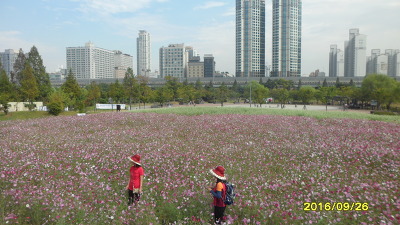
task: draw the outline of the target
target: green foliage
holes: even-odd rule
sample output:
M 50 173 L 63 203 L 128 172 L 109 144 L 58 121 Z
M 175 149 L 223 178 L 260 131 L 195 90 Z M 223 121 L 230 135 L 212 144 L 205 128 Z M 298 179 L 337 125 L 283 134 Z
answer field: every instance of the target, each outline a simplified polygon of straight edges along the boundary
M 270 94 L 273 99 L 274 97 L 274 100 L 280 103 L 282 104 L 280 105 L 286 104 L 289 98 L 289 91 L 286 89 L 281 88 L 279 89 L 275 89 L 271 90 Z
M 95 81 L 92 81 L 90 85 L 87 88 L 88 92 L 86 100 L 86 105 L 92 105 L 96 104 L 96 100 L 97 101 L 100 99 L 101 95 L 101 90 L 99 86 Z
M 78 107 L 77 103 L 81 101 L 82 93 L 82 91 L 71 69 L 70 69 L 66 78 L 66 80 L 61 87 L 61 90 L 65 93 L 68 98 L 68 99 L 65 103 L 67 104 L 65 105 L 74 109 L 78 108 Z
M 361 89 L 363 94 L 367 100 L 377 100 L 379 109 L 382 104 L 386 104 L 388 109 L 392 103 L 400 101 L 399 93 L 398 88 L 399 82 L 390 77 L 386 75 L 376 74 L 369 75 L 363 80 Z
M 22 79 L 22 71 L 24 70 L 26 61 L 26 57 L 22 49 L 20 49 L 17 58 L 15 62 L 14 61 L 13 71 L 11 74 L 11 82 L 18 84 L 20 84 L 20 83 Z
M 125 94 L 125 96 L 128 96 L 130 108 L 131 109 L 132 102 L 135 97 L 139 95 L 139 85 L 137 81 L 134 76 L 132 68 L 128 68 L 128 69 L 123 80 L 123 87 Z
M 52 89 L 49 76 L 46 72 L 45 68 L 43 64 L 43 61 L 39 53 L 37 47 L 33 46 L 28 54 L 27 62 L 30 64 L 33 70 L 33 73 L 35 77 L 38 84 L 39 92 L 39 99 L 44 100 L 46 100 L 50 94 L 52 90 Z
M 47 105 L 49 113 L 56 116 L 63 112 L 65 107 L 65 102 L 66 102 L 68 97 L 60 90 L 54 92 L 50 95 L 49 102 Z
M 33 106 L 33 102 L 35 98 L 39 96 L 40 92 L 36 78 L 34 77 L 33 70 L 29 63 L 25 63 L 25 68 L 22 72 L 21 88 L 21 92 L 30 103 L 30 106 Z M 30 107 L 29 110 L 30 110 L 34 109 Z
M 155 99 L 156 102 L 160 103 L 161 107 L 162 106 L 167 102 L 172 100 L 174 95 L 173 90 L 170 89 L 166 86 L 162 86 L 164 87 L 159 88 L 156 90 Z
M 299 97 L 303 104 L 309 104 L 311 100 L 315 98 L 315 94 L 316 90 L 312 87 L 308 86 L 304 86 L 300 88 L 299 93 Z
M 2 110 L 7 116 L 9 108 L 9 104 L 8 103 L 11 98 L 11 95 L 13 91 L 13 88 L 11 83 L 6 73 L 2 68 L 1 61 L 0 62 L 0 110 Z

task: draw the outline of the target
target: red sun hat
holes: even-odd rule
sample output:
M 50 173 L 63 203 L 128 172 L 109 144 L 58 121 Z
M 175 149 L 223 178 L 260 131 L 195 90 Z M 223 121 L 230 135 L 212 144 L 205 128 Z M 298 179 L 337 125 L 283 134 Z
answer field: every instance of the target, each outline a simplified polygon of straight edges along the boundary
M 140 159 L 140 155 L 136 155 L 138 154 L 135 155 L 128 158 L 128 159 L 134 163 L 140 166 L 141 166 Z
M 217 178 L 221 180 L 226 180 L 226 178 L 224 174 L 225 170 L 225 168 L 221 166 L 217 166 L 215 169 L 211 169 L 210 172 L 213 175 Z

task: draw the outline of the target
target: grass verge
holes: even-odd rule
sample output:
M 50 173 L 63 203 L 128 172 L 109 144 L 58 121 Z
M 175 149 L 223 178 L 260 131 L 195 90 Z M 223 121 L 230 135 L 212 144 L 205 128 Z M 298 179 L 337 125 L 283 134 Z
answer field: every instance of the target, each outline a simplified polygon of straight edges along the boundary
M 186 115 L 190 116 L 192 115 L 215 114 L 235 114 L 256 115 L 260 115 L 264 114 L 269 115 L 300 116 L 311 117 L 319 119 L 332 118 L 344 118 L 357 119 L 377 121 L 389 122 L 394 123 L 400 123 L 400 116 L 378 115 L 349 111 L 324 111 L 302 110 L 280 109 L 261 108 L 221 107 L 195 107 L 176 107 L 170 108 L 148 109 L 137 110 L 136 112 L 147 112 L 167 114 L 171 114 Z

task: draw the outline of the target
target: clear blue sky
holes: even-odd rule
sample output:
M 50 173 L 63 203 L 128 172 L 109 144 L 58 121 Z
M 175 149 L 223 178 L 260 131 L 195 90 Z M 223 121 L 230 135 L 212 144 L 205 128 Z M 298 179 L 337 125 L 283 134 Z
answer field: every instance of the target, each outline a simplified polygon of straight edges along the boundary
M 235 63 L 235 0 L 202 1 L 188 0 L 0 0 L 0 51 L 22 48 L 27 53 L 34 44 L 38 48 L 48 72 L 53 72 L 61 65 L 66 65 L 65 55 L 66 47 L 83 46 L 86 42 L 91 41 L 98 47 L 111 50 L 120 50 L 134 57 L 134 71 L 136 71 L 136 39 L 139 30 L 146 30 L 151 34 L 152 42 L 152 70 L 158 70 L 158 51 L 160 47 L 175 43 L 182 43 L 194 47 L 202 57 L 205 54 L 214 54 L 217 70 L 234 73 Z M 316 69 L 328 72 L 329 68 L 328 56 L 330 44 L 337 44 L 342 50 L 344 41 L 348 39 L 348 32 L 350 28 L 359 28 L 361 33 L 367 35 L 368 56 L 371 49 L 400 49 L 400 0 L 386 0 L 382 1 L 370 0 L 303 0 L 303 36 L 302 53 L 303 57 L 302 74 L 308 74 Z M 272 1 L 266 0 L 267 13 L 266 49 L 267 63 L 271 63 L 271 39 Z

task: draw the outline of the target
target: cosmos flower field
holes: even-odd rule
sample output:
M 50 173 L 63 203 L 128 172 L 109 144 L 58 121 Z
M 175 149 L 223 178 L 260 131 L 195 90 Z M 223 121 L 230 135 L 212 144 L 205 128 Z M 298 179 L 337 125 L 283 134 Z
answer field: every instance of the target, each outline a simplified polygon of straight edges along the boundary
M 226 224 L 400 224 L 400 125 L 395 123 L 350 119 L 318 119 L 301 116 L 255 115 L 202 115 L 190 116 L 170 114 L 114 112 L 77 116 L 52 117 L 19 121 L 0 122 L 0 220 L 1 224 L 209 224 L 212 219 L 212 198 L 206 189 L 216 181 L 208 171 L 218 165 L 225 166 L 228 179 L 236 185 L 237 194 L 234 205 L 226 207 Z M 128 181 L 130 163 L 127 157 L 140 153 L 145 174 L 144 193 L 137 207 L 128 208 L 125 188 Z M 326 203 L 349 206 L 354 203 L 364 203 L 363 207 L 326 209 Z M 314 205 L 313 210 L 304 210 L 307 202 Z

